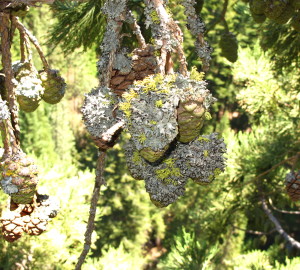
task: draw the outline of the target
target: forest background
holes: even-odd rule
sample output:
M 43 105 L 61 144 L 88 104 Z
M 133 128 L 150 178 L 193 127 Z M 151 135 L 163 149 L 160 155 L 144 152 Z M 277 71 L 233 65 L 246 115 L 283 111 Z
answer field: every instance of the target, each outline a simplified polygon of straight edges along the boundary
M 164 209 L 158 209 L 151 202 L 142 182 L 134 180 L 127 171 L 122 147 L 124 137 L 108 154 L 105 175 L 107 185 L 102 190 L 97 210 L 96 229 L 93 235 L 93 245 L 83 269 L 299 269 L 300 264 L 299 251 L 278 234 L 262 207 L 262 197 L 267 200 L 270 208 L 287 233 L 300 241 L 300 216 L 282 213 L 274 209 L 299 210 L 299 203 L 291 201 L 285 190 L 285 177 L 295 164 L 289 158 L 300 152 L 299 129 L 300 78 L 299 70 L 300 33 L 293 29 L 289 23 L 281 25 L 268 20 L 261 24 L 256 23 L 251 15 L 247 1 L 229 1 L 225 14 L 222 1 L 212 0 L 203 2 L 198 0 L 197 9 L 207 26 L 206 38 L 214 49 L 210 69 L 205 76 L 209 89 L 218 100 L 214 105 L 211 114 L 213 118 L 202 130 L 203 135 L 215 131 L 222 134 L 227 145 L 227 169 L 211 185 L 199 186 L 192 182 L 187 185 L 186 194 L 175 203 Z M 40 187 L 59 198 L 61 205 L 61 212 L 50 224 L 48 230 L 39 237 L 24 236 L 13 244 L 0 240 L 0 269 L 73 269 L 82 248 L 94 178 L 97 151 L 83 125 L 80 110 L 85 94 L 98 84 L 96 64 L 105 21 L 97 11 L 101 1 L 88 1 L 95 6 L 89 18 L 96 17 L 103 28 L 82 37 L 82 31 L 77 33 L 78 37 L 57 44 L 57 35 L 53 37 L 52 27 L 62 22 L 65 14 L 73 10 L 74 17 L 86 3 L 78 4 L 69 0 L 53 9 L 45 5 L 39 8 L 32 8 L 22 21 L 31 30 L 41 43 L 51 65 L 60 70 L 68 85 L 66 95 L 62 102 L 54 106 L 43 103 L 34 113 L 21 113 L 22 149 L 37 160 L 40 170 Z M 200 71 L 201 65 L 194 50 L 194 41 L 186 27 L 183 9 L 177 1 L 169 1 L 169 7 L 184 33 L 184 45 L 189 67 L 196 66 Z M 221 55 L 220 40 L 228 29 L 236 36 L 239 45 L 237 62 L 232 63 Z M 0 211 L 5 208 L 8 196 L 0 192 Z M 78 21 L 78 29 L 85 29 L 91 21 L 87 20 Z M 124 38 L 124 44 L 131 49 L 137 44 L 129 38 Z M 20 57 L 18 50 L 13 48 L 13 59 L 17 61 Z M 143 6 L 142 1 L 131 0 L 131 6 Z M 138 12 L 139 23 L 143 26 L 143 16 Z M 38 61 L 35 66 L 42 67 Z

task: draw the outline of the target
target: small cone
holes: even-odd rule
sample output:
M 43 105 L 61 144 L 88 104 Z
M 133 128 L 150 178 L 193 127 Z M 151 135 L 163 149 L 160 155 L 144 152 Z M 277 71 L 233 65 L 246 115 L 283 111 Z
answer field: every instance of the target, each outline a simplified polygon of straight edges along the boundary
M 144 48 L 138 48 L 133 50 L 131 59 L 123 55 L 119 55 L 119 61 L 127 62 L 127 65 L 122 67 L 117 63 L 117 66 L 113 68 L 112 77 L 110 83 L 110 88 L 114 90 L 117 95 L 121 96 L 129 86 L 133 84 L 133 82 L 138 80 L 142 80 L 149 75 L 154 74 L 157 67 L 157 60 L 154 54 L 155 50 L 152 45 L 148 45 Z
M 179 103 L 179 107 L 177 110 L 178 121 L 179 133 L 178 141 L 183 143 L 187 143 L 193 140 L 199 135 L 205 119 L 204 115 L 206 111 L 203 105 L 203 98 L 199 98 L 198 100 L 190 100 L 183 102 Z
M 24 224 L 20 211 L 16 210 L 17 211 L 10 211 L 6 210 L 2 215 L 0 222 L 2 229 L 2 234 L 4 239 L 9 242 L 13 242 L 19 239 L 22 235 L 24 231 Z
M 220 49 L 221 47 L 222 54 L 228 61 L 232 62 L 232 63 L 237 61 L 238 55 L 238 44 L 235 35 L 230 32 L 223 34 L 219 43 Z
M 0 163 L 1 176 L 1 185 L 4 192 L 10 195 L 14 203 L 19 204 L 27 204 L 32 202 L 35 193 L 38 180 L 37 176 L 38 172 L 37 168 L 32 159 L 28 157 L 22 152 L 15 155 L 7 157 Z
M 297 172 L 291 172 L 286 175 L 285 183 L 287 192 L 292 201 L 296 201 L 300 200 L 300 170 Z
M 57 104 L 63 97 L 65 93 L 66 84 L 65 81 L 60 75 L 58 70 L 54 70 L 50 69 L 52 70 L 44 71 L 40 72 L 40 77 L 42 81 L 42 86 L 43 86 L 45 90 L 42 96 L 42 99 L 46 102 L 50 104 Z

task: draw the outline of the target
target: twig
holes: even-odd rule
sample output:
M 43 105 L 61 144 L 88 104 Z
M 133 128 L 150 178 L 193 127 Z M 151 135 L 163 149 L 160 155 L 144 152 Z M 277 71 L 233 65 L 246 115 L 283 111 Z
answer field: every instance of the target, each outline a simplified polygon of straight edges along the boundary
M 19 151 L 20 131 L 18 121 L 18 108 L 12 80 L 13 80 L 12 59 L 10 49 L 11 46 L 10 41 L 10 25 L 9 14 L 4 13 L 0 13 L 0 25 L 1 39 L 2 61 L 2 65 L 4 69 L 5 77 L 5 88 L 7 92 L 8 103 L 8 107 L 11 115 L 11 122 L 13 130 L 14 136 L 10 138 L 14 140 L 11 142 L 12 148 L 12 153 L 15 153 Z
M 266 202 L 264 198 L 261 199 L 263 209 L 270 220 L 275 226 L 276 229 L 279 234 L 288 242 L 294 247 L 298 249 L 300 249 L 300 243 L 288 234 L 285 231 L 282 227 L 280 223 L 272 213 L 270 209 L 268 207 Z
M 210 66 L 211 54 L 213 50 L 205 40 L 204 38 L 204 34 L 206 30 L 206 27 L 200 16 L 197 15 L 194 7 L 196 3 L 195 0 L 185 0 L 180 3 L 185 7 L 185 14 L 187 17 L 188 25 L 191 32 L 196 38 L 197 39 L 195 43 L 196 51 L 198 55 L 202 62 L 204 71 L 208 71 Z
M 274 206 L 272 201 L 270 197 L 269 199 L 269 202 L 271 206 L 275 211 L 286 214 L 291 214 L 300 215 L 300 211 L 291 211 L 283 210 L 279 209 Z
M 268 231 L 270 232 L 265 232 L 250 230 L 243 229 L 238 227 L 231 224 L 231 226 L 235 229 L 237 229 L 245 232 L 250 234 L 257 235 L 268 235 L 273 233 L 277 230 L 275 229 Z
M 40 45 L 38 41 L 32 33 L 22 24 L 16 16 L 12 16 L 12 19 L 18 30 L 24 35 L 26 35 L 35 47 L 38 53 L 46 71 L 50 68 L 48 63 L 45 57 Z
M 20 6 L 26 5 L 31 6 L 36 6 L 36 4 L 54 4 L 52 3 L 56 0 L 2 0 L 0 4 L 0 10 L 4 10 L 10 8 L 14 8 Z
M 135 34 L 138 41 L 139 45 L 141 48 L 145 48 L 146 47 L 146 43 L 139 26 L 132 12 L 133 11 L 128 11 L 127 18 L 127 19 L 132 30 L 134 34 Z
M 90 249 L 91 243 L 92 234 L 94 230 L 95 225 L 94 222 L 96 214 L 97 206 L 98 198 L 99 200 L 101 186 L 104 184 L 105 185 L 104 175 L 105 161 L 106 152 L 102 151 L 99 151 L 99 157 L 98 155 L 96 174 L 95 183 L 92 196 L 89 214 L 89 217 L 87 227 L 85 234 L 84 248 L 83 249 L 81 253 L 75 268 L 75 270 L 80 270 Z

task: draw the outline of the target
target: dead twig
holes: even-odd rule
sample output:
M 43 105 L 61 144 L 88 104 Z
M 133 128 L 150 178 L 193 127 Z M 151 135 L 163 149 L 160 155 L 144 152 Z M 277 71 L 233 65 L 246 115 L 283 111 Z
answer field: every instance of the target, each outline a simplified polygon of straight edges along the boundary
M 261 199 L 262 205 L 262 207 L 269 219 L 274 225 L 278 233 L 289 243 L 294 247 L 298 249 L 300 249 L 300 242 L 299 242 L 289 235 L 282 227 L 280 223 L 277 218 L 273 215 L 272 211 L 268 208 L 267 204 L 264 198 Z

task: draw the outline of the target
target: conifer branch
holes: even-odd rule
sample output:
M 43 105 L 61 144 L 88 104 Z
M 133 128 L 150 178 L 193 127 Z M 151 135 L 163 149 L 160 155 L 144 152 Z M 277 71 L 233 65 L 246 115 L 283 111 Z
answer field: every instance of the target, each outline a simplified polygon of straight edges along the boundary
M 80 270 L 90 249 L 91 243 L 92 234 L 94 230 L 95 224 L 94 222 L 96 214 L 97 206 L 98 198 L 99 200 L 101 186 L 104 184 L 105 186 L 104 174 L 105 162 L 106 152 L 104 151 L 99 151 L 99 154 L 97 162 L 96 175 L 94 187 L 91 202 L 89 214 L 89 217 L 85 234 L 84 247 L 79 257 L 78 261 L 76 265 L 75 270 Z
M 9 136 L 11 137 L 12 153 L 17 153 L 20 148 L 19 144 L 20 140 L 20 131 L 18 121 L 18 107 L 15 94 L 13 82 L 14 74 L 13 76 L 12 62 L 12 58 L 10 50 L 11 46 L 10 37 L 10 25 L 9 14 L 5 13 L 0 13 L 0 23 L 1 41 L 2 61 L 2 65 L 4 70 L 5 78 L 5 86 L 7 97 L 8 108 L 10 113 L 11 119 L 11 123 L 14 136 Z M 8 124 L 8 130 L 10 134 L 11 132 L 10 127 Z
M 271 207 L 276 211 L 281 213 L 288 214 L 300 215 L 300 211 L 290 211 L 278 209 L 279 208 L 275 207 L 271 199 L 272 198 L 269 198 L 269 202 Z
M 268 208 L 267 204 L 264 198 L 261 199 L 263 209 L 271 222 L 273 223 L 278 233 L 289 243 L 294 247 L 298 249 L 300 249 L 300 242 L 299 242 L 289 235 L 282 227 L 280 223 L 277 218 L 273 215 L 272 211 Z
M 22 35 L 27 36 L 32 43 L 35 47 L 37 51 L 44 66 L 45 71 L 46 70 L 49 70 L 50 68 L 48 63 L 45 57 L 40 45 L 38 41 L 32 33 L 21 23 L 17 17 L 13 16 L 12 15 L 12 20 L 15 25 Z
M 146 43 L 144 38 L 140 29 L 140 27 L 137 22 L 136 19 L 133 14 L 132 11 L 129 11 L 127 15 L 127 19 L 132 30 L 134 34 L 135 34 L 138 41 L 138 43 L 141 48 L 145 48 L 146 47 Z

